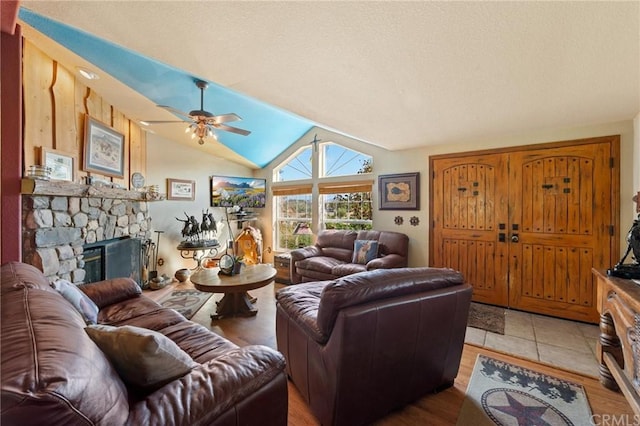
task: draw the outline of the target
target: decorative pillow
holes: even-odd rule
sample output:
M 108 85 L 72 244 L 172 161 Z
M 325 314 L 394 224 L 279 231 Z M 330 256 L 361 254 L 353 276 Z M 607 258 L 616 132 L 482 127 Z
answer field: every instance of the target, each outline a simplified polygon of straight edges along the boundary
M 354 243 L 354 250 L 352 259 L 352 263 L 365 264 L 372 260 L 376 258 L 378 253 L 378 241 L 374 240 L 356 240 Z
M 82 316 L 87 324 L 97 324 L 97 317 L 99 309 L 95 303 L 75 285 L 68 281 L 63 279 L 59 279 L 51 284 L 52 287 L 74 306 L 74 307 Z
M 128 325 L 117 327 L 105 325 L 90 325 L 85 328 L 87 333 L 112 363 L 122 380 L 128 384 L 144 388 L 159 387 L 189 372 L 196 364 L 189 355 L 179 348 L 177 344 L 162 334 L 152 330 Z

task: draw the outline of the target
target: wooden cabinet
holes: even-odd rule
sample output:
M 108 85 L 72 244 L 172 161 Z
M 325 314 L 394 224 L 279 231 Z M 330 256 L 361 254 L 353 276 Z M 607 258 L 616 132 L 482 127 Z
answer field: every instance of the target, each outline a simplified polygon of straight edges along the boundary
M 640 415 L 640 284 L 633 281 L 614 277 L 610 277 L 600 270 L 593 270 L 597 283 L 597 307 L 600 314 L 600 338 L 597 345 L 597 356 L 600 363 L 600 381 L 606 387 L 613 390 L 620 389 L 623 393 L 636 414 Z
M 281 283 L 287 284 L 291 284 L 290 270 L 291 256 L 287 253 L 282 253 L 274 256 L 274 265 L 277 271 L 275 281 Z
M 597 322 L 596 295 L 591 268 L 607 269 L 618 260 L 617 226 L 619 187 L 618 150 L 619 136 L 612 136 L 578 141 L 540 145 L 513 149 L 432 157 L 430 260 L 431 266 L 445 266 L 460 270 L 474 289 L 474 300 L 481 302 L 587 322 Z

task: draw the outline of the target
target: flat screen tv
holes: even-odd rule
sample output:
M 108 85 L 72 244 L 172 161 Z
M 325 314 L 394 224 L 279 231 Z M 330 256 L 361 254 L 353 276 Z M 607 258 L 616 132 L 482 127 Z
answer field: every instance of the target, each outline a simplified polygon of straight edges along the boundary
M 211 207 L 231 207 L 238 206 L 242 208 L 264 208 L 266 201 L 266 179 L 259 179 L 246 177 L 212 176 L 210 182 Z

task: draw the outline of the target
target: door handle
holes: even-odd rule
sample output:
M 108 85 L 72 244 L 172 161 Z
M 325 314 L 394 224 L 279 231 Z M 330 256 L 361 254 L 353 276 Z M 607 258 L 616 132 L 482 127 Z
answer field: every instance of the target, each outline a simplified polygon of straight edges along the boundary
M 519 235 L 517 234 L 512 234 L 511 238 L 511 242 L 515 243 L 519 242 Z

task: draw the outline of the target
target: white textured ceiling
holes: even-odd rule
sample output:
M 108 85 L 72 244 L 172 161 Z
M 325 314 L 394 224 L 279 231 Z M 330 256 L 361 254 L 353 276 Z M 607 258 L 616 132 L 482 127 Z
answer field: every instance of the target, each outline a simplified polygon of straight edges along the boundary
M 353 2 L 87 1 L 34 2 L 22 0 L 21 4 L 37 13 L 81 29 L 128 48 L 352 136 L 389 149 L 399 149 L 505 135 L 537 129 L 579 126 L 631 119 L 640 112 L 640 2 Z M 117 105 L 126 115 L 127 105 Z

